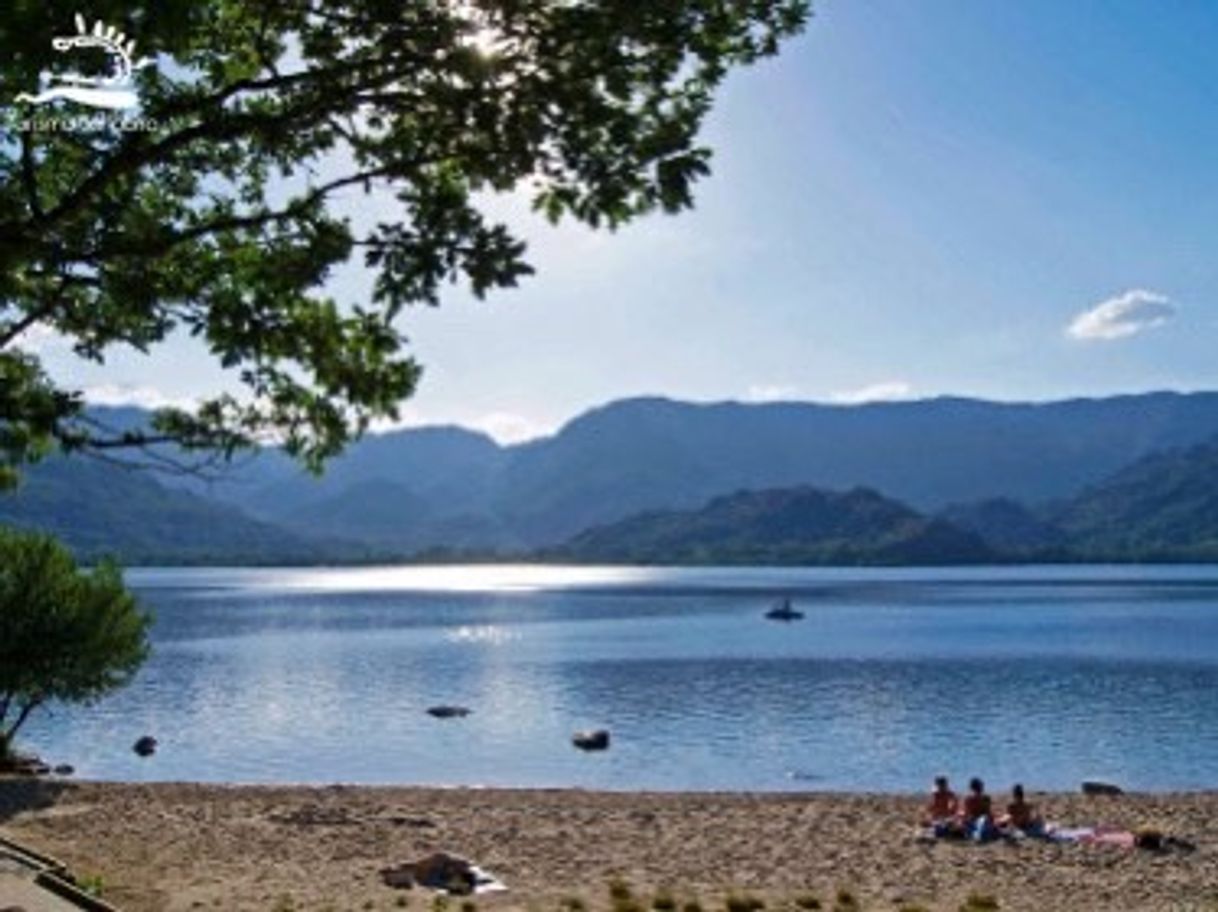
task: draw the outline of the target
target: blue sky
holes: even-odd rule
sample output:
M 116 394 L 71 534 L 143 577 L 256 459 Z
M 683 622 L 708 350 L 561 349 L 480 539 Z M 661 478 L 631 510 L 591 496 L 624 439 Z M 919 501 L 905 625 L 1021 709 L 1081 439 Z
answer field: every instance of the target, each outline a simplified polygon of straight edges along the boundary
M 455 422 L 487 429 L 506 440 L 547 432 L 586 408 L 627 395 L 658 394 L 701 400 L 787 398 L 845 401 L 873 397 L 961 394 L 1006 399 L 1040 399 L 1164 388 L 1218 388 L 1218 319 L 1211 305 L 1218 290 L 1218 69 L 1218 5 L 1207 0 L 821 0 L 809 29 L 777 59 L 731 77 L 706 134 L 716 151 L 714 174 L 701 188 L 697 210 L 675 218 L 656 217 L 611 235 L 538 222 L 519 198 L 497 199 L 490 206 L 528 236 L 537 276 L 482 303 L 453 291 L 440 310 L 408 312 L 401 325 L 427 370 L 419 394 L 403 410 L 408 423 Z M 215 391 L 221 381 L 204 354 L 177 340 L 154 359 L 119 352 L 101 369 L 83 369 L 47 346 L 54 374 L 90 388 L 98 399 L 180 400 Z M 353 267 L 334 283 L 340 300 L 360 300 L 367 279 Z

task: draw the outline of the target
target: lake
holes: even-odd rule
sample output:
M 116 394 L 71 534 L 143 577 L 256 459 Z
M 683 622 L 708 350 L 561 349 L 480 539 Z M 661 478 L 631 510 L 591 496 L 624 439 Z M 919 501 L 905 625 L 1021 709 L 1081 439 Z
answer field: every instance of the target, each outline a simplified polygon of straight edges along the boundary
M 1132 789 L 1218 788 L 1218 567 L 1049 567 L 938 569 L 670 569 L 501 566 L 321 569 L 150 569 L 129 571 L 128 580 L 155 616 L 152 656 L 131 687 L 91 708 L 60 708 L 29 723 L 23 743 L 54 763 L 73 763 L 79 776 L 102 779 L 282 783 L 398 783 L 699 790 L 920 790 L 939 771 L 961 780 L 980 774 L 998 790 L 1018 780 L 1034 788 L 1074 789 L 1084 777 L 1108 778 Z M 585 754 L 571 747 L 571 732 L 594 726 L 612 730 L 611 750 Z M 784 593 L 807 618 L 786 624 L 764 620 L 763 613 Z M 437 720 L 424 711 L 434 704 L 460 704 L 474 710 L 466 719 Z M 130 745 L 147 732 L 161 741 L 154 758 L 137 758 Z

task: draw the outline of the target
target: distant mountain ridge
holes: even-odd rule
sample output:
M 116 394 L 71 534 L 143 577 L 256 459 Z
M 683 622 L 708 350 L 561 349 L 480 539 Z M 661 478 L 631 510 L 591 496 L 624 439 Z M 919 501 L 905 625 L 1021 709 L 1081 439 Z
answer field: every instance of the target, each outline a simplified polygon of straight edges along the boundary
M 994 560 L 996 556 L 979 538 L 940 519 L 925 517 L 908 507 L 863 487 L 841 493 L 803 487 L 736 493 L 714 499 L 701 509 L 690 511 L 657 511 L 587 530 L 548 554 L 564 560 L 624 563 L 814 565 L 905 564 L 968 564 Z
M 1089 487 L 1062 507 L 1049 513 L 1052 523 L 1065 532 L 1074 553 L 1081 558 L 1218 561 L 1218 441 L 1156 453 L 1135 462 L 1101 484 Z
M 411 429 L 367 437 L 334 463 L 320 483 L 275 453 L 259 459 L 240 476 L 205 493 L 235 502 L 259 518 L 294 528 L 294 516 L 308 515 L 308 506 L 339 500 L 375 502 L 377 480 L 420 498 L 418 510 L 403 510 L 398 535 L 402 544 L 518 550 L 561 543 L 578 532 L 647 510 L 695 508 L 726 492 L 807 485 L 834 490 L 869 487 L 928 512 L 953 504 L 1001 497 L 1029 504 L 1067 498 L 1152 452 L 1196 444 L 1218 436 L 1218 393 L 1152 394 L 1029 404 L 950 398 L 848 406 L 795 403 L 687 403 L 655 398 L 621 400 L 584 413 L 550 437 L 505 448 L 482 434 L 457 428 Z M 393 540 L 381 516 L 365 538 L 381 543 Z
M 501 447 L 485 435 L 455 427 L 421 428 L 368 436 L 331 464 L 323 478 L 314 479 L 277 451 L 264 452 L 213 484 L 189 477 L 159 476 L 151 480 L 169 493 L 190 494 L 231 516 L 272 528 L 300 546 L 341 540 L 343 554 L 405 555 L 437 549 L 461 552 L 523 554 L 557 547 L 583 532 L 648 512 L 697 510 L 726 493 L 811 487 L 834 492 L 866 487 L 986 540 L 992 550 L 1023 555 L 1052 552 L 1055 536 L 1081 541 L 1086 522 L 1082 511 L 1072 519 L 1045 506 L 1064 504 L 1153 453 L 1180 452 L 1218 438 L 1218 393 L 1148 394 L 1027 404 L 952 398 L 850 406 L 797 403 L 686 403 L 652 397 L 613 402 L 579 416 L 549 438 Z M 98 418 L 123 428 L 147 420 L 139 409 L 95 409 Z M 56 471 L 71 474 L 82 461 L 75 458 Z M 71 478 L 60 478 L 60 491 L 71 489 Z
M 309 538 L 252 518 L 230 506 L 184 491 L 165 487 L 147 472 L 132 470 L 83 457 L 53 457 L 29 472 L 17 492 L 0 493 L 0 524 L 52 533 L 63 540 L 84 561 L 113 555 L 128 563 L 204 563 L 237 561 L 241 563 L 309 563 L 335 559 L 355 560 L 366 553 L 364 548 L 326 534 Z

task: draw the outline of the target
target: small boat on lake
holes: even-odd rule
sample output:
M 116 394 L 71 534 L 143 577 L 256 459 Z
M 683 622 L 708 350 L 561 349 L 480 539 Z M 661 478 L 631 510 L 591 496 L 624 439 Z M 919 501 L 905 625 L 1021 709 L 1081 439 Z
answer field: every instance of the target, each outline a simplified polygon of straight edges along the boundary
M 793 608 L 789 598 L 784 598 L 775 606 L 765 613 L 765 618 L 776 621 L 789 622 L 804 619 L 804 613 Z

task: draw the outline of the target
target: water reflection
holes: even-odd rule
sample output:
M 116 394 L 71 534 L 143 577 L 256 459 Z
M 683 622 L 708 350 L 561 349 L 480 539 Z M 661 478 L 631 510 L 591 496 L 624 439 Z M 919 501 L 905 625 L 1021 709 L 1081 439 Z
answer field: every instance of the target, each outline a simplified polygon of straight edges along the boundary
M 143 571 L 132 578 L 156 613 L 153 657 L 132 687 L 94 708 L 62 710 L 30 729 L 33 745 L 50 759 L 73 762 L 85 776 L 225 781 L 414 782 L 631 788 L 916 789 L 937 771 L 1068 788 L 1085 776 L 1110 776 L 1142 789 L 1212 786 L 1218 781 L 1218 586 L 1208 568 L 999 570 L 929 571 L 663 570 L 493 567 L 278 571 Z M 800 591 L 806 622 L 781 626 L 762 621 L 767 592 Z M 568 745 L 571 731 L 595 725 L 613 729 L 614 747 L 603 755 L 582 755 Z M 146 731 L 159 737 L 162 750 L 149 762 L 133 757 L 129 745 Z M 439 702 L 470 706 L 470 717 L 436 721 L 424 709 Z

